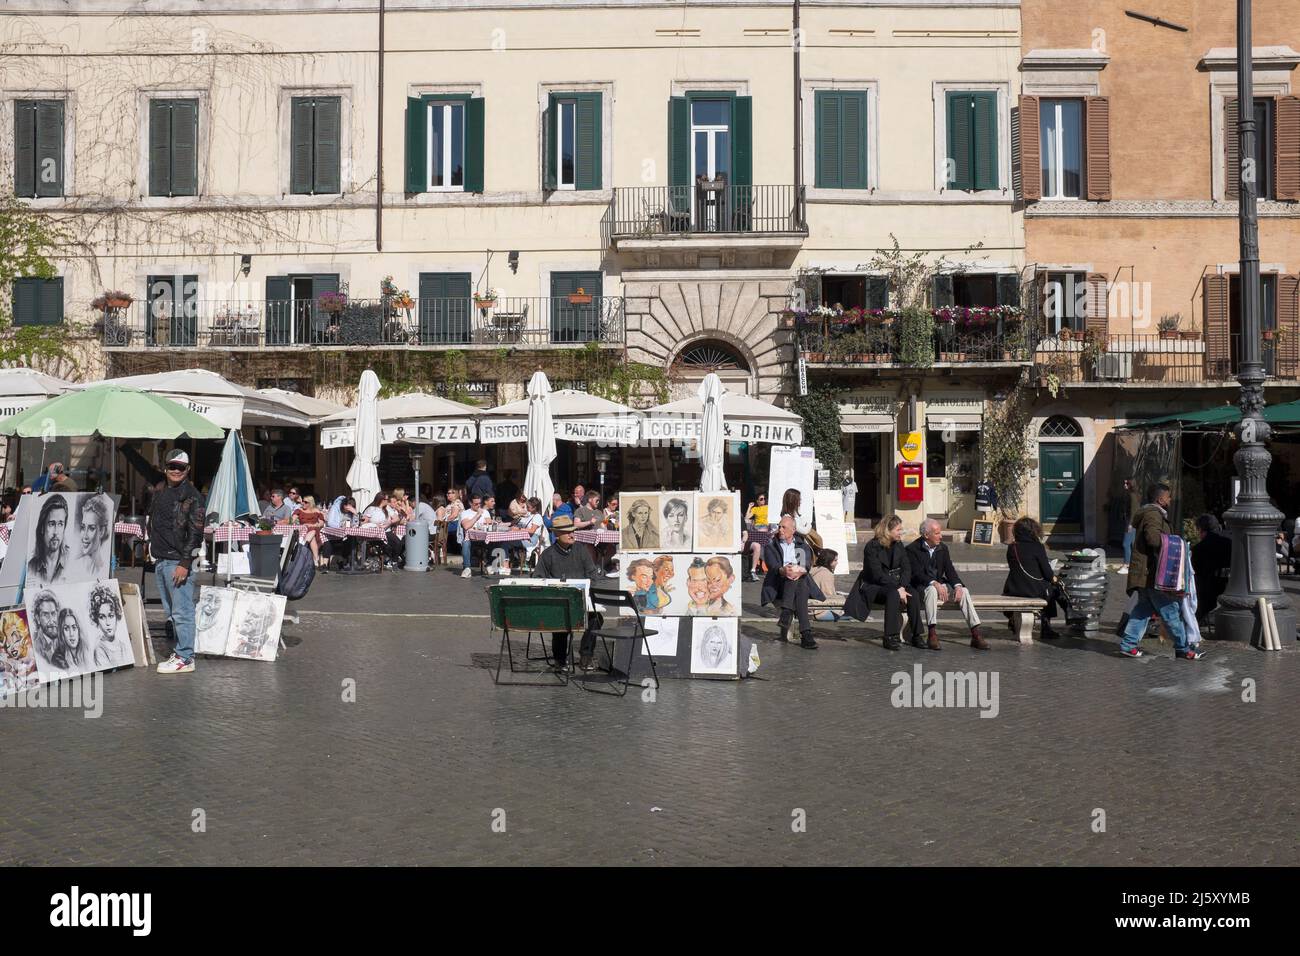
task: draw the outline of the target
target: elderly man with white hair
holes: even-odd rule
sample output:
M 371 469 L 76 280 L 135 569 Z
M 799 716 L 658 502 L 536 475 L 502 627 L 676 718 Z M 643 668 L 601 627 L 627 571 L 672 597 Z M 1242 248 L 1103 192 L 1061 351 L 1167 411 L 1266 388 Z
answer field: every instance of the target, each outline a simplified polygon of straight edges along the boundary
M 970 594 L 961 581 L 942 538 L 942 527 L 936 519 L 928 518 L 921 523 L 920 537 L 907 548 L 912 577 L 911 586 L 923 596 L 911 613 L 921 613 L 928 630 L 927 648 L 936 651 L 941 650 L 937 634 L 937 616 L 939 607 L 951 599 L 958 603 L 971 632 L 971 647 L 987 651 L 988 645 L 980 634 L 980 619 L 973 605 Z

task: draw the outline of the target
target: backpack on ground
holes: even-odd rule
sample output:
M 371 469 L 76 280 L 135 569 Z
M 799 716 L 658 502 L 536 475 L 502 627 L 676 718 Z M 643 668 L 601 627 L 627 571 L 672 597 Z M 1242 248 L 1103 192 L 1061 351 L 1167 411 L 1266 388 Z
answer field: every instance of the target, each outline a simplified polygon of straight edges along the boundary
M 296 543 L 279 575 L 276 592 L 290 600 L 298 600 L 305 596 L 316 574 L 314 559 L 310 548 L 300 543 Z

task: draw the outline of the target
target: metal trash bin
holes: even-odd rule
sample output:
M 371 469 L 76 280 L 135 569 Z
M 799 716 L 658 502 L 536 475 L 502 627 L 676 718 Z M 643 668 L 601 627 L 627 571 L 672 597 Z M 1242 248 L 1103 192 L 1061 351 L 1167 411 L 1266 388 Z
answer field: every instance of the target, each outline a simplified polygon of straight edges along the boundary
M 1099 549 L 1081 549 L 1068 555 L 1060 569 L 1059 574 L 1070 596 L 1072 604 L 1066 619 L 1067 625 L 1087 633 L 1093 633 L 1099 630 L 1107 593 L 1108 579 L 1105 552 Z
M 429 539 L 430 531 L 428 523 L 423 521 L 412 521 L 406 525 L 405 548 L 405 571 L 427 571 L 429 558 Z

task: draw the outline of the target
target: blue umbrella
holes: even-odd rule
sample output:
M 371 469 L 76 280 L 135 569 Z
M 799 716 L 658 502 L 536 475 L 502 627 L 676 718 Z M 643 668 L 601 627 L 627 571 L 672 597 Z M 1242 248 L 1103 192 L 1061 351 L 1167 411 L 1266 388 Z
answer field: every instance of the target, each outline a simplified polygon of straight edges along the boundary
M 241 437 L 237 429 L 232 428 L 228 432 L 220 463 L 212 482 L 206 506 L 207 514 L 218 526 L 251 515 L 256 515 L 258 510 L 256 491 Z M 228 562 L 227 583 L 230 576 L 230 566 Z

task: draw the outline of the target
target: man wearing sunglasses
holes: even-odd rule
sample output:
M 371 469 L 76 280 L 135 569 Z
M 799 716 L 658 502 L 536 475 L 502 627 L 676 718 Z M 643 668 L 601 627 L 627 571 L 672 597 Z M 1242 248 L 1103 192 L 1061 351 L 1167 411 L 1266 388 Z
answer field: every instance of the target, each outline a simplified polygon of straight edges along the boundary
M 158 665 L 157 672 L 164 674 L 187 673 L 194 671 L 195 610 L 195 586 L 190 576 L 191 564 L 203 541 L 204 519 L 203 499 L 188 478 L 189 458 L 186 452 L 175 448 L 166 460 L 166 485 L 152 500 L 149 518 L 150 549 L 155 561 L 156 581 L 166 617 L 171 622 L 177 646 L 170 658 Z

